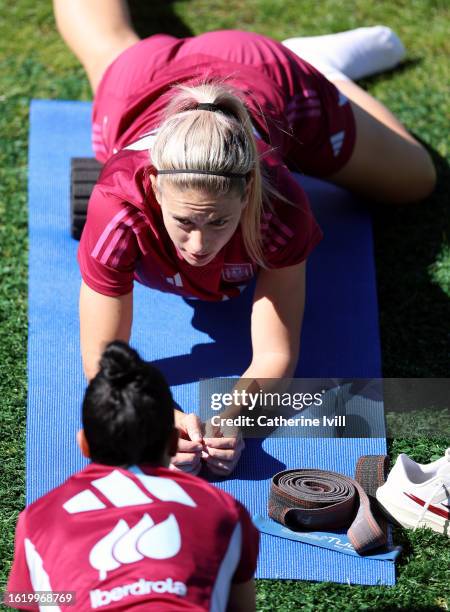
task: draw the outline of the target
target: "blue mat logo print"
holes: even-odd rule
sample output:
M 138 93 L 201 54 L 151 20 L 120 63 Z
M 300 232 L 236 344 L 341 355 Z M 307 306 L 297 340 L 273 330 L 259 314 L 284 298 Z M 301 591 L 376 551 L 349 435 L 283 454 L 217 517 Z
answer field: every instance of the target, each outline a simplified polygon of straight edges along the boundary
M 394 562 L 402 550 L 401 546 L 389 546 L 382 552 L 378 552 L 374 551 L 361 557 L 354 548 L 346 534 L 326 532 L 309 531 L 293 531 L 269 518 L 259 515 L 253 515 L 253 522 L 260 532 L 268 535 L 295 541 L 299 543 L 308 544 L 320 548 L 324 548 L 347 555 L 367 560 L 372 559 L 383 561 Z
M 335 536 L 331 536 L 327 534 L 321 535 L 314 533 L 309 533 L 307 534 L 303 534 L 304 538 L 312 541 L 321 542 L 325 542 L 337 549 L 342 548 L 346 548 L 354 552 L 355 550 L 353 546 L 349 541 L 343 540 Z M 292 534 L 291 530 L 284 527 L 283 526 L 282 531 L 290 535 Z

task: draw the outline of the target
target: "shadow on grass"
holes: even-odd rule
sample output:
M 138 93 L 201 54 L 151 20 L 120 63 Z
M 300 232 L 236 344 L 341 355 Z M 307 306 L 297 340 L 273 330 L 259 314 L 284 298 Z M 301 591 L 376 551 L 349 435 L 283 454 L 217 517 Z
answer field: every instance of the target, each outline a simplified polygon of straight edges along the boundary
M 358 84 L 365 89 L 370 85 L 375 85 L 379 80 L 384 82 L 392 76 L 398 76 L 399 74 L 406 73 L 423 63 L 423 58 L 419 57 L 410 57 L 400 62 L 402 63 L 390 69 L 384 70 L 380 73 L 369 76 L 362 79 L 358 80 Z
M 402 206 L 372 206 L 374 225 L 374 239 L 383 362 L 383 377 L 435 377 L 448 375 L 450 300 L 445 290 L 433 279 L 432 268 L 442 256 L 450 237 L 450 220 L 449 201 L 450 167 L 447 160 L 414 133 L 413 135 L 429 151 L 437 171 L 437 185 L 433 194 L 423 202 Z M 422 58 L 410 58 L 393 69 L 359 81 L 360 85 L 365 88 L 403 72 L 408 72 L 423 62 Z
M 423 202 L 401 206 L 372 206 L 374 225 L 374 245 L 376 266 L 383 362 L 383 377 L 448 377 L 450 301 L 448 294 L 433 278 L 432 268 L 441 257 L 450 240 L 450 211 L 449 201 L 450 167 L 448 161 L 413 132 L 414 137 L 427 149 L 432 158 L 437 171 L 437 184 L 434 193 Z M 393 69 L 361 80 L 357 83 L 364 88 L 403 72 L 408 72 L 423 62 L 422 58 L 409 58 Z
M 166 33 L 178 37 L 185 37 L 193 35 L 191 31 L 173 11 L 173 0 L 166 0 L 163 2 L 148 2 L 148 0 L 128 0 L 132 22 L 134 27 L 141 38 L 147 37 L 154 34 L 161 33 Z
M 430 153 L 436 168 L 438 177 L 436 189 L 430 197 L 419 203 L 400 206 L 372 206 L 374 225 L 374 243 L 377 279 L 383 361 L 383 376 L 388 377 L 435 377 L 448 375 L 448 359 L 449 343 L 448 322 L 450 318 L 450 300 L 444 289 L 434 281 L 431 269 L 442 255 L 450 237 L 450 221 L 448 191 L 450 180 L 450 167 L 444 158 L 415 135 Z

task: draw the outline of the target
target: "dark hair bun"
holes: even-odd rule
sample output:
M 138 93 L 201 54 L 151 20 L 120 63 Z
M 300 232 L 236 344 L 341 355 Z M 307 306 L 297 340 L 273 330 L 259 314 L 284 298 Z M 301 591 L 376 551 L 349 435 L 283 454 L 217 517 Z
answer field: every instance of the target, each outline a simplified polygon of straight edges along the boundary
M 141 370 L 142 361 L 137 352 L 121 341 L 115 341 L 108 344 L 102 355 L 100 362 L 100 374 L 115 388 L 121 389 L 137 378 Z

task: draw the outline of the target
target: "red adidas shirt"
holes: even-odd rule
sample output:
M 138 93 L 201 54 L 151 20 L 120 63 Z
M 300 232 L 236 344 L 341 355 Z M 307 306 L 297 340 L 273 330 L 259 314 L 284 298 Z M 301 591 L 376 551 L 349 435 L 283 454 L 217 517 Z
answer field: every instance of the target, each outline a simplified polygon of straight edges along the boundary
M 344 166 L 351 155 L 355 140 L 355 125 L 352 110 L 346 97 L 316 69 L 278 42 L 259 34 L 234 30 L 205 32 L 198 36 L 179 39 L 166 34 L 158 34 L 142 40 L 126 49 L 105 71 L 95 96 L 93 114 L 93 146 L 97 159 L 104 163 L 114 154 L 161 124 L 162 116 L 173 93 L 174 84 L 193 85 L 210 80 L 224 81 L 240 93 L 248 108 L 255 126 L 263 138 L 290 167 L 314 176 L 329 176 Z
M 28 507 L 20 514 L 16 531 L 15 556 L 8 583 L 8 592 L 56 591 L 76 591 L 76 606 L 53 606 L 52 610 L 82 611 L 93 610 L 156 610 L 164 612 L 211 610 L 225 611 L 230 584 L 251 580 L 256 568 L 259 536 L 243 506 L 226 493 L 191 475 L 159 467 L 132 468 L 128 470 L 92 463 Z M 30 605 L 20 605 L 24 609 L 38 609 Z
M 329 176 L 344 166 L 352 154 L 355 140 L 355 123 L 349 100 L 317 70 L 276 41 L 255 33 L 227 30 L 180 39 L 164 34 L 151 36 L 126 49 L 106 70 L 95 96 L 93 114 L 93 146 L 97 159 L 107 164 L 90 201 L 88 220 L 80 245 L 79 260 L 83 280 L 93 289 L 106 295 L 116 296 L 131 292 L 134 280 L 158 289 L 207 300 L 220 300 L 235 296 L 257 271 L 245 250 L 239 228 L 231 240 L 208 266 L 192 268 L 178 256 L 163 226 L 160 212 L 145 173 L 151 162 L 146 151 L 124 150 L 139 141 L 151 149 L 151 135 L 160 125 L 175 84 L 193 85 L 210 79 L 224 81 L 240 92 L 250 113 L 255 128 L 261 137 L 258 144 L 266 165 L 270 166 L 273 185 L 295 205 L 290 206 L 281 201 L 273 203 L 274 212 L 263 218 L 264 250 L 268 264 L 276 268 L 293 265 L 305 260 L 323 236 L 311 213 L 306 196 L 284 164 L 314 176 Z
M 236 296 L 257 271 L 243 244 L 240 228 L 212 262 L 203 267 L 192 267 L 178 255 L 164 227 L 159 206 L 153 196 L 148 174 L 152 168 L 148 153 L 154 132 L 161 123 L 162 115 L 173 93 L 173 84 L 193 84 L 210 79 L 224 80 L 242 94 L 260 137 L 258 145 L 273 184 L 294 206 L 278 200 L 262 219 L 263 247 L 268 265 L 277 268 L 293 265 L 306 259 L 323 236 L 312 215 L 306 195 L 291 175 L 284 163 L 316 176 L 328 176 L 343 166 L 351 154 L 355 138 L 354 121 L 348 100 L 318 71 L 277 42 L 258 34 L 238 31 L 218 31 L 183 39 L 165 35 L 156 35 L 143 40 L 124 51 L 106 70 L 95 97 L 93 116 L 93 145 L 96 157 L 106 165 L 90 200 L 88 219 L 81 241 L 78 258 L 83 279 L 95 291 L 112 297 L 131 292 L 134 280 L 157 289 L 206 300 L 221 300 Z
M 144 150 L 125 149 L 113 156 L 105 166 L 89 202 L 87 221 L 81 238 L 78 257 L 82 277 L 86 284 L 99 293 L 110 296 L 119 296 L 131 292 L 134 279 L 147 286 L 184 296 L 216 301 L 237 296 L 256 273 L 257 268 L 245 249 L 240 227 L 211 263 L 201 267 L 192 266 L 178 254 L 164 226 L 160 207 L 153 195 L 149 175 L 152 170 L 148 148 L 151 136 L 143 141 Z M 281 201 L 273 201 L 273 210 L 263 213 L 261 225 L 265 258 L 269 267 L 279 268 L 296 264 L 306 259 L 323 235 L 311 212 L 306 196 L 287 168 L 271 155 L 264 159 L 270 178 L 280 191 L 292 204 Z M 259 148 L 263 151 L 268 146 L 260 141 Z

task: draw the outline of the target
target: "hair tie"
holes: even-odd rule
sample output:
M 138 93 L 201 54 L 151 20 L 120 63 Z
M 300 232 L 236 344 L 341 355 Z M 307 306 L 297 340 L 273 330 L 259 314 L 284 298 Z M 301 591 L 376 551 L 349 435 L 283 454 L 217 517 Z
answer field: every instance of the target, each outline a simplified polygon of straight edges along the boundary
M 195 110 L 203 110 L 213 112 L 221 111 L 224 112 L 218 104 L 214 103 L 198 103 L 198 104 L 195 108 Z
M 211 112 L 219 112 L 238 121 L 238 117 L 234 113 L 234 112 L 216 103 L 199 103 L 191 110 L 203 110 Z
M 134 368 L 130 368 L 129 370 L 122 372 L 103 372 L 104 375 L 111 387 L 120 390 L 122 390 L 138 377 L 138 369 Z
M 205 175 L 220 176 L 228 178 L 247 178 L 248 174 L 228 172 L 212 171 L 192 169 L 174 169 L 172 170 L 157 170 L 158 175 L 183 174 L 200 174 Z
M 247 179 L 250 173 L 241 173 L 214 171 L 195 169 L 172 169 L 170 170 L 157 170 L 157 175 L 184 174 L 196 174 L 216 176 L 221 176 L 227 178 Z M 212 112 L 220 112 L 225 115 L 237 120 L 236 115 L 231 110 L 224 108 L 218 104 L 214 103 L 201 102 L 190 110 L 202 110 Z

